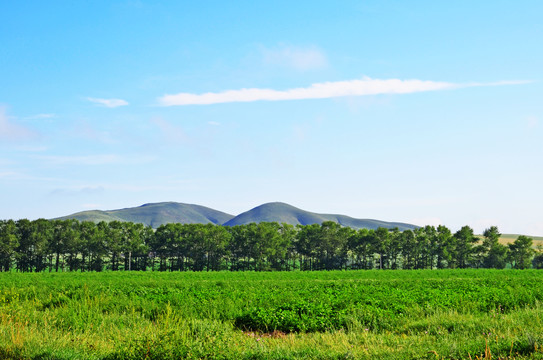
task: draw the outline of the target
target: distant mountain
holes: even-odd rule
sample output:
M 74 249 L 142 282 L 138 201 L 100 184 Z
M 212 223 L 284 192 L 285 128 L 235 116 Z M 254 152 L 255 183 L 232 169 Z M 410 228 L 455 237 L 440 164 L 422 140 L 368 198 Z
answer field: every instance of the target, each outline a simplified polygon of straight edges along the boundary
M 205 223 L 222 224 L 235 216 L 226 213 L 202 206 L 198 205 L 170 202 L 145 204 L 138 207 L 115 210 L 104 211 L 96 210 L 79 212 L 59 219 L 76 219 L 82 221 L 91 221 L 95 222 L 104 221 L 108 222 L 113 220 L 138 223 L 142 223 L 156 228 L 163 224 L 172 223 Z
M 104 221 L 123 221 L 146 224 L 156 228 L 163 224 L 170 223 L 211 223 L 219 225 L 232 226 L 251 223 L 270 222 L 286 223 L 296 225 L 320 224 L 325 221 L 333 221 L 345 226 L 357 229 L 362 228 L 375 229 L 379 227 L 392 228 L 396 227 L 400 230 L 413 229 L 418 227 L 408 223 L 388 222 L 370 219 L 356 219 L 345 215 L 323 214 L 314 213 L 299 209 L 288 204 L 279 202 L 267 203 L 254 208 L 235 217 L 229 214 L 199 205 L 187 204 L 172 202 L 146 204 L 138 207 L 106 211 L 96 210 L 79 212 L 58 219 L 76 219 L 82 221 L 91 221 L 95 222 Z
M 405 223 L 393 222 L 388 222 L 370 219 L 356 219 L 345 215 L 325 214 L 321 214 L 305 211 L 285 203 L 277 202 L 263 204 L 235 217 L 224 223 L 227 226 L 232 226 L 246 224 L 254 222 L 256 223 L 263 222 L 273 222 L 286 223 L 294 225 L 306 225 L 318 223 L 319 224 L 325 221 L 334 221 L 344 226 L 357 229 L 361 228 L 376 229 L 379 227 L 392 228 L 397 227 L 402 231 L 408 229 L 415 229 L 419 226 Z

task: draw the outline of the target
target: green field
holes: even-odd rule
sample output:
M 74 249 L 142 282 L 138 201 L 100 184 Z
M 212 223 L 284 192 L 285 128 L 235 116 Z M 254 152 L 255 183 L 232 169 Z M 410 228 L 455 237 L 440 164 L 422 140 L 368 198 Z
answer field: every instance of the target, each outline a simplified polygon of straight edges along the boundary
M 478 357 L 510 359 L 543 359 L 543 272 L 535 270 L 429 270 L 411 271 L 396 271 L 262 272 L 167 273 L 149 272 L 59 273 L 5 273 L 0 276 L 0 359 L 201 359 L 421 359 L 474 359 Z

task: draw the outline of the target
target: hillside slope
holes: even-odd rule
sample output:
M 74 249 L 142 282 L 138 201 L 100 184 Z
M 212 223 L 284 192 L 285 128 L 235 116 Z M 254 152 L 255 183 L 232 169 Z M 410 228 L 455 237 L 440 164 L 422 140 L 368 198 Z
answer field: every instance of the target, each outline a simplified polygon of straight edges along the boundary
M 206 207 L 198 205 L 170 202 L 145 204 L 138 207 L 104 211 L 99 210 L 85 211 L 66 216 L 58 219 L 76 219 L 82 221 L 91 221 L 95 222 L 104 221 L 123 221 L 146 224 L 156 228 L 163 224 L 170 223 L 211 223 L 219 225 L 232 226 L 251 223 L 270 222 L 286 223 L 296 225 L 320 224 L 325 221 L 333 221 L 345 226 L 357 229 L 362 228 L 375 229 L 379 227 L 392 228 L 396 227 L 400 230 L 413 229 L 418 227 L 409 223 L 389 222 L 371 219 L 358 219 L 343 215 L 331 214 L 319 214 L 300 209 L 285 203 L 275 202 L 263 204 L 236 216 Z
M 162 224 L 171 223 L 200 223 L 204 224 L 209 223 L 218 224 L 222 224 L 235 216 L 229 214 L 199 205 L 170 202 L 145 204 L 138 207 L 104 211 L 95 210 L 80 212 L 60 218 L 63 219 L 76 219 L 82 221 L 92 221 L 96 222 L 103 221 L 107 222 L 117 220 L 138 223 L 142 223 L 156 228 Z
M 357 229 L 360 228 L 377 229 L 379 227 L 392 228 L 397 227 L 401 230 L 414 229 L 418 227 L 411 224 L 392 222 L 388 222 L 370 219 L 356 219 L 345 215 L 327 214 L 320 214 L 306 211 L 284 203 L 278 202 L 274 202 L 261 205 L 254 208 L 235 217 L 224 223 L 227 226 L 232 226 L 246 224 L 254 222 L 256 223 L 263 222 L 273 222 L 286 223 L 294 225 L 306 225 L 318 223 L 319 224 L 325 221 L 333 221 L 345 226 Z

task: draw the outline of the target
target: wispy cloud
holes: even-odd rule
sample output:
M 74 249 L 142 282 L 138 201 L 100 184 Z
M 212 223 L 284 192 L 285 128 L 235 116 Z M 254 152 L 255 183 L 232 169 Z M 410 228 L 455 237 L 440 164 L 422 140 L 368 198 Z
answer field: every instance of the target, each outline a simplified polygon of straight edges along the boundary
M 388 94 L 404 94 L 480 86 L 494 86 L 527 83 L 523 81 L 506 81 L 490 83 L 458 83 L 427 81 L 415 79 L 406 80 L 396 79 L 373 79 L 366 77 L 362 79 L 343 81 L 316 83 L 308 87 L 279 90 L 256 88 L 246 88 L 238 90 L 231 90 L 215 93 L 210 92 L 201 94 L 186 93 L 168 94 L 163 96 L 158 99 L 159 104 L 163 106 L 190 105 L 205 105 L 221 103 L 265 101 L 297 100 L 308 99 L 320 99 L 353 96 Z
M 8 116 L 7 116 L 5 107 L 0 106 L 0 139 L 3 139 L 13 141 L 25 140 L 33 138 L 36 134 L 32 131 L 20 125 L 11 122 Z
M 96 98 L 88 97 L 87 100 L 101 106 L 109 108 L 115 108 L 117 107 L 129 105 L 130 104 L 126 101 L 122 99 L 108 99 Z
M 325 53 L 316 47 L 302 47 L 282 45 L 277 48 L 268 48 L 262 47 L 261 50 L 264 64 L 269 65 L 275 65 L 292 68 L 301 71 L 314 70 L 324 68 L 328 66 L 328 62 Z

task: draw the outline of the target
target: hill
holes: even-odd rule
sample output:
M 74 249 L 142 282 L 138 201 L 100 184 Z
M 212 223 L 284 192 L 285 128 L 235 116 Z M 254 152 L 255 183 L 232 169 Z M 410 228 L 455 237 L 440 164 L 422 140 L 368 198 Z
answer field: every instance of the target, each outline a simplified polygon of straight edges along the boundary
M 104 221 L 108 222 L 113 220 L 140 223 L 151 226 L 154 228 L 167 223 L 205 223 L 222 224 L 235 216 L 206 207 L 198 205 L 172 202 L 157 203 L 145 204 L 138 207 L 104 211 L 96 210 L 80 212 L 60 218 L 61 219 L 76 219 L 82 221 L 91 221 L 95 222 Z
M 170 202 L 144 204 L 138 207 L 104 211 L 99 210 L 85 211 L 62 217 L 58 219 L 76 219 L 82 221 L 91 221 L 95 222 L 104 221 L 125 221 L 149 225 L 154 228 L 167 223 L 211 223 L 219 225 L 232 226 L 251 223 L 270 222 L 286 223 L 296 225 L 320 224 L 325 221 L 333 221 L 345 226 L 357 229 L 362 228 L 375 229 L 379 227 L 392 228 L 397 227 L 401 230 L 418 228 L 417 226 L 410 224 L 369 219 L 357 219 L 343 215 L 314 213 L 300 209 L 285 203 L 277 202 L 263 204 L 237 216 L 231 215 L 223 212 L 199 205 Z
M 360 228 L 377 229 L 379 227 L 392 228 L 397 227 L 401 230 L 414 229 L 418 227 L 411 224 L 392 222 L 388 222 L 370 219 L 356 219 L 345 215 L 327 214 L 320 214 L 306 211 L 295 207 L 285 203 L 277 202 L 263 204 L 235 217 L 224 223 L 227 226 L 232 226 L 246 224 L 254 222 L 256 223 L 263 222 L 273 222 L 286 223 L 294 225 L 306 225 L 318 223 L 319 224 L 325 221 L 333 221 L 345 226 L 357 229 Z

